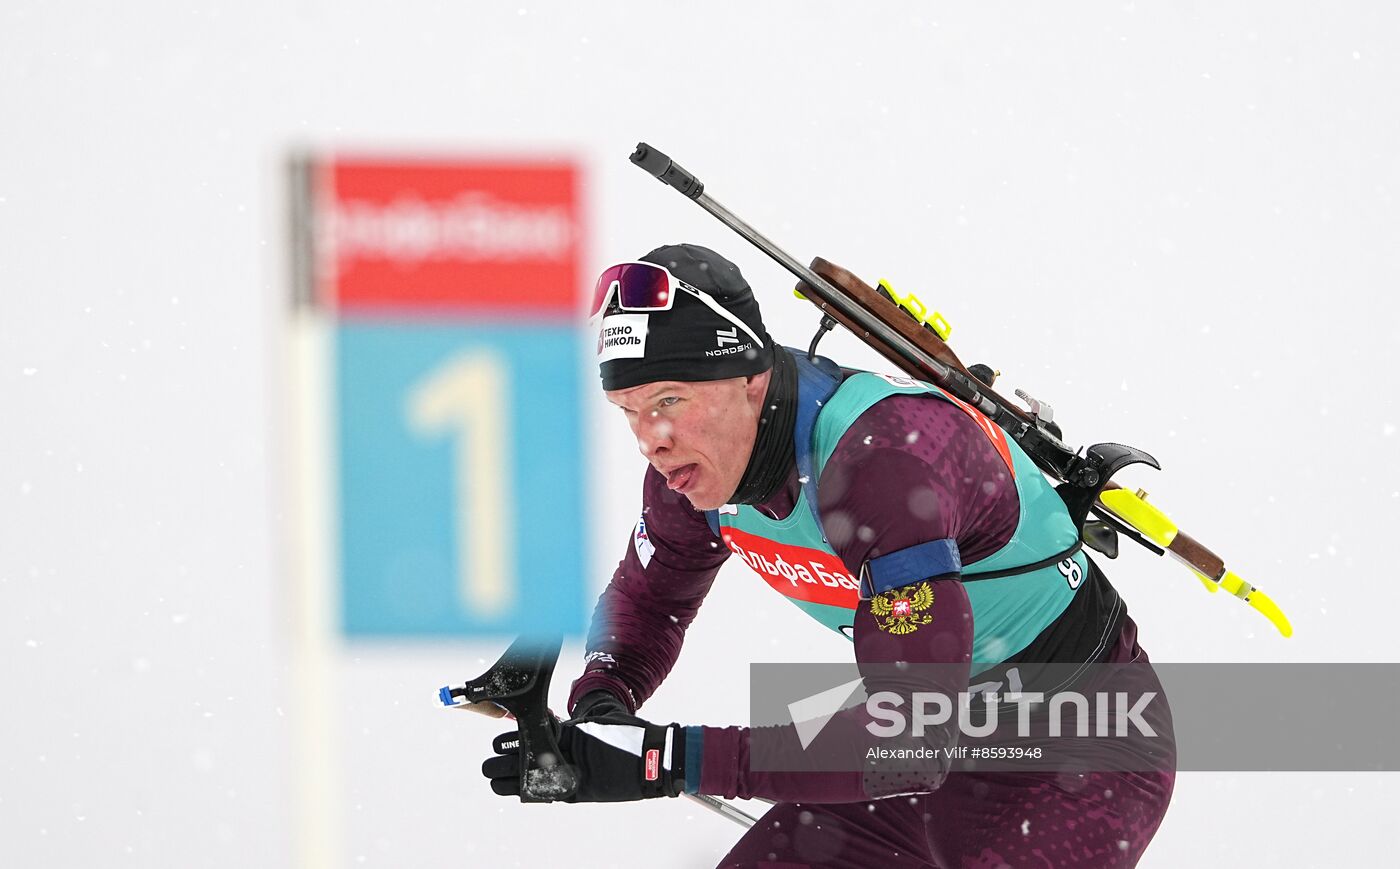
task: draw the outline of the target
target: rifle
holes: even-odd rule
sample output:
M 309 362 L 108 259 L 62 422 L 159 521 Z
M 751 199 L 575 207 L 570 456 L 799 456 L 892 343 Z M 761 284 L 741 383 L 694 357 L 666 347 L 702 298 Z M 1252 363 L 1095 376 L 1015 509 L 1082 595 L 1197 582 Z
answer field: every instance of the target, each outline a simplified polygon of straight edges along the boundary
M 1117 557 L 1119 535 L 1125 536 L 1158 555 L 1168 554 L 1191 570 L 1210 593 L 1223 588 L 1266 617 L 1285 638 L 1292 635 L 1291 623 L 1273 600 L 1227 568 L 1224 560 L 1177 526 L 1139 490 L 1132 493 L 1112 481 L 1112 476 L 1132 463 L 1161 467 L 1146 451 L 1120 444 L 1100 443 L 1074 450 L 1065 444 L 1050 406 L 1017 389 L 1028 409 L 1023 410 L 994 391 L 995 372 L 986 365 L 964 366 L 947 342 L 950 331 L 945 318 L 912 295 L 899 295 L 884 280 L 875 289 L 847 270 L 817 256 L 806 267 L 704 192 L 704 183 L 658 150 L 640 142 L 630 159 L 642 169 L 696 203 L 800 279 L 795 292 L 818 308 L 823 318 L 807 352 L 814 357 L 820 338 L 837 325 L 844 326 L 911 378 L 931 383 L 982 414 L 1014 440 L 1046 475 L 1053 479 L 1085 543 L 1110 558 Z

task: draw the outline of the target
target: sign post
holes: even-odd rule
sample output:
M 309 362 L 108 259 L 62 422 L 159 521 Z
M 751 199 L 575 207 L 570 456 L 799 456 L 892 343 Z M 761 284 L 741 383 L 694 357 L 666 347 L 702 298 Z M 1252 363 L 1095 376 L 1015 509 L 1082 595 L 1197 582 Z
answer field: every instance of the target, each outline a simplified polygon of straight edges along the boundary
M 333 743 L 332 689 L 345 641 L 434 641 L 539 632 L 578 635 L 587 619 L 581 396 L 580 262 L 583 238 L 578 169 L 570 162 L 403 160 L 333 156 L 292 161 L 292 323 L 296 485 L 297 594 L 294 660 L 303 839 L 298 865 L 338 866 L 339 758 Z

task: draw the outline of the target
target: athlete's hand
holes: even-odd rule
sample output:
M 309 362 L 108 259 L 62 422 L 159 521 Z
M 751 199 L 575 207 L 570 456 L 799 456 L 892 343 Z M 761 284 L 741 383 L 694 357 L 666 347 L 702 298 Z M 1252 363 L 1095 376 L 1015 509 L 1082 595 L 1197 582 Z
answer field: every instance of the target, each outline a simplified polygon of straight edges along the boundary
M 599 689 L 587 693 L 578 701 L 573 710 L 573 722 L 590 720 L 612 714 L 631 715 L 630 711 L 622 700 L 609 690 Z
M 567 802 L 614 802 L 678 796 L 685 788 L 686 729 L 676 724 L 654 725 L 628 713 L 615 711 L 583 719 L 574 719 L 558 724 L 558 738 L 563 762 L 573 768 L 578 782 L 577 791 Z M 493 743 L 496 755 L 483 762 L 482 771 L 496 794 L 510 796 L 520 795 L 520 763 L 517 731 L 497 736 Z

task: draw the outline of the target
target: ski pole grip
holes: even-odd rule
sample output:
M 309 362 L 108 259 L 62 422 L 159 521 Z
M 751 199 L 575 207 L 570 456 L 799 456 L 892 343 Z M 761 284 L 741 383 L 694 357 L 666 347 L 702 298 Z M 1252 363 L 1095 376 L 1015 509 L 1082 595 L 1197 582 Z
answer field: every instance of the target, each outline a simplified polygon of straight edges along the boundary
M 665 154 L 643 142 L 639 142 L 630 159 L 634 163 L 665 184 L 673 187 L 691 199 L 696 199 L 703 193 L 704 187 L 703 182 L 674 162 Z

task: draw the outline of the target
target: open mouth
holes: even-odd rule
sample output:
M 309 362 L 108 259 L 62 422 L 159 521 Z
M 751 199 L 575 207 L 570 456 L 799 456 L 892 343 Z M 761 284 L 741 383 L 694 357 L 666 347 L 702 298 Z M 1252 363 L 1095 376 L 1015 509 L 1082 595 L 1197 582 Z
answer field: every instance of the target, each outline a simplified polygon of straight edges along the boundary
M 667 486 L 672 490 L 684 494 L 692 487 L 698 475 L 698 467 L 694 462 L 672 470 L 667 475 Z

